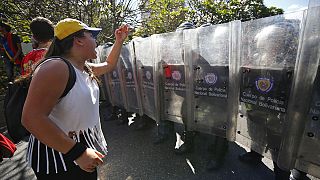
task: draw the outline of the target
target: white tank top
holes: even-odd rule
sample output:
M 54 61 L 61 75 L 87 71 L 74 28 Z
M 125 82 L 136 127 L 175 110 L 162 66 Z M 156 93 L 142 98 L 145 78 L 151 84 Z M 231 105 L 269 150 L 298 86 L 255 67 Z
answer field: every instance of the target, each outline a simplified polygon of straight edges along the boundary
M 107 144 L 101 129 L 99 111 L 99 88 L 96 81 L 89 76 L 89 74 L 74 67 L 76 75 L 76 81 L 74 85 L 67 95 L 60 100 L 54 107 L 49 116 L 50 119 L 64 132 L 69 136 L 72 134 L 72 138 L 78 143 L 82 139 L 83 143 L 92 148 L 106 155 L 107 153 Z M 65 163 L 62 153 L 54 150 L 43 144 L 32 135 L 31 134 L 29 141 L 26 158 L 29 165 L 38 172 L 44 171 L 48 173 L 53 170 L 56 174 L 61 171 L 67 171 L 68 168 Z M 80 138 L 80 133 L 83 136 L 84 138 Z
M 88 139 L 95 142 L 87 144 L 99 144 L 101 150 L 105 153 L 107 152 L 105 148 L 106 144 L 103 134 L 101 130 L 100 122 L 99 109 L 99 88 L 96 81 L 89 76 L 89 74 L 74 67 L 76 74 L 76 81 L 73 87 L 65 97 L 61 99 L 59 103 L 54 107 L 49 116 L 50 119 L 62 130 L 68 135 L 70 131 L 71 132 L 75 132 L 78 138 L 80 133 L 88 133 L 89 131 L 94 132 L 98 139 Z M 93 149 L 96 147 L 92 147 Z

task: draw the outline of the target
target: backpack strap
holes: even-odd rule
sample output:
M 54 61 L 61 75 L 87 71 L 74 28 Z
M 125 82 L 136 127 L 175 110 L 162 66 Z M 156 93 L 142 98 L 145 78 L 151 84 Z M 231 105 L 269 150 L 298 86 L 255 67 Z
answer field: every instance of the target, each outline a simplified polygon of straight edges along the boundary
M 67 60 L 61 57 L 60 57 L 68 66 L 69 72 L 69 76 L 67 84 L 65 89 L 63 93 L 60 98 L 60 99 L 66 96 L 73 87 L 76 81 L 76 73 L 74 68 L 72 64 Z
M 49 57 L 43 60 L 41 63 L 37 64 L 35 68 L 34 69 L 34 70 L 38 68 L 40 66 L 45 62 L 50 59 L 60 59 L 62 60 L 67 64 L 69 72 L 69 76 L 67 84 L 65 89 L 63 93 L 60 97 L 60 99 L 61 99 L 66 96 L 73 87 L 76 81 L 76 73 L 74 68 L 72 64 L 67 60 L 60 56 L 51 56 L 53 57 Z

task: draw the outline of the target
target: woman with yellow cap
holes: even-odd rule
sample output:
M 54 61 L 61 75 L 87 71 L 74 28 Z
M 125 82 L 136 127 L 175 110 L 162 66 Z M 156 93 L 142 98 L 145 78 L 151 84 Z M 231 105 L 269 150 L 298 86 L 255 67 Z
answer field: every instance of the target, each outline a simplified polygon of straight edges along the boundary
M 97 179 L 97 172 L 96 168 L 103 163 L 102 158 L 107 154 L 107 145 L 101 130 L 99 112 L 99 90 L 95 76 L 96 77 L 108 72 L 115 68 L 121 49 L 122 45 L 128 34 L 128 26 L 120 26 L 115 32 L 116 41 L 110 54 L 104 63 L 96 64 L 87 63 L 87 60 L 96 58 L 96 42 L 95 37 L 101 29 L 89 27 L 85 24 L 77 20 L 68 18 L 57 23 L 54 30 L 55 37 L 46 55 L 47 59 L 40 64 L 34 71 L 27 98 L 24 107 L 22 117 L 22 123 L 31 133 L 27 154 L 27 161 L 34 171 L 38 179 Z M 64 94 L 70 78 L 71 72 L 75 72 L 75 82 L 71 89 Z M 74 71 L 70 71 L 69 66 L 61 59 L 64 59 L 70 62 Z

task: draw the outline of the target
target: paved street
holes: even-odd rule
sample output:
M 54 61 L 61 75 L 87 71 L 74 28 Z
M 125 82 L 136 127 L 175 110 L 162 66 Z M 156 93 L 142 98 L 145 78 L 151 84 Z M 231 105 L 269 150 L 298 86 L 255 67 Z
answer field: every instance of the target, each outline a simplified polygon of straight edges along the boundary
M 237 159 L 237 155 L 246 151 L 235 143 L 229 143 L 229 150 L 223 168 L 217 171 L 211 172 L 206 172 L 205 167 L 207 154 L 205 149 L 201 145 L 201 138 L 197 137 L 195 141 L 196 148 L 193 153 L 183 156 L 178 156 L 174 154 L 173 149 L 175 145 L 175 136 L 173 134 L 169 141 L 159 145 L 153 145 L 152 143 L 156 130 L 155 122 L 150 122 L 145 130 L 139 131 L 134 131 L 133 126 L 117 125 L 117 121 L 106 121 L 102 120 L 102 125 L 109 147 L 109 154 L 105 160 L 105 164 L 100 168 L 100 179 L 113 180 L 183 180 L 187 179 L 212 180 L 273 180 L 272 162 L 264 158 L 264 162 L 256 166 L 252 166 L 241 163 Z M 6 159 L 0 165 L 0 176 L 2 180 L 18 180 L 22 179 L 29 180 L 36 179 L 31 169 L 26 166 L 25 160 L 25 151 L 27 143 L 22 141 L 17 145 L 18 150 L 12 159 Z
M 206 172 L 205 168 L 207 152 L 203 148 L 199 147 L 202 139 L 196 138 L 196 147 L 193 153 L 183 156 L 176 156 L 173 151 L 175 144 L 175 138 L 174 133 L 169 141 L 163 144 L 157 145 L 152 144 L 156 129 L 155 123 L 150 123 L 146 131 L 135 131 L 131 128 L 127 126 L 117 126 L 115 121 L 110 122 L 103 122 L 104 127 L 108 127 L 105 132 L 109 147 L 109 153 L 106 165 L 103 168 L 105 173 L 104 175 L 105 179 L 114 180 L 128 179 L 155 180 L 168 180 L 203 179 L 244 180 L 252 179 L 253 180 L 269 180 L 273 179 L 273 172 L 268 167 L 263 164 L 261 164 L 255 167 L 243 164 L 237 160 L 237 155 L 245 151 L 237 145 L 230 143 L 228 155 L 223 168 L 216 172 Z M 192 167 L 194 168 L 194 174 L 192 169 Z

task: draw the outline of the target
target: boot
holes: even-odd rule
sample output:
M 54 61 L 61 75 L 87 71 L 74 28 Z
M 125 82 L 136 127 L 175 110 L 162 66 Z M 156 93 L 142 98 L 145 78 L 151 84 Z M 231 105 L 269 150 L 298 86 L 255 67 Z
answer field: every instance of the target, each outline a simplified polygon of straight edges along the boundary
M 184 145 L 183 143 L 179 148 L 174 150 L 174 152 L 178 155 L 183 155 L 181 154 L 189 153 L 193 152 L 194 148 L 194 139 L 195 133 L 191 131 L 184 131 L 183 133 L 182 140 L 184 141 Z
M 128 124 L 128 112 L 127 114 L 126 110 L 122 109 L 119 109 L 118 113 L 117 117 L 118 115 L 119 122 L 118 120 L 117 125 L 121 125 Z
M 251 152 L 247 152 L 238 156 L 238 157 L 241 162 L 252 164 L 257 164 L 261 162 L 263 156 L 258 153 L 254 151 L 249 151 Z
M 276 162 L 273 162 L 274 168 L 274 174 L 275 180 L 284 180 L 289 179 L 290 175 L 290 172 L 288 171 L 283 170 L 278 166 Z
M 138 115 L 137 115 L 135 119 L 135 122 L 136 126 L 134 126 L 134 130 L 139 131 L 139 130 L 143 130 L 147 128 L 147 120 L 145 118 L 141 117 Z
M 289 180 L 310 180 L 310 178 L 306 176 L 306 173 L 296 169 L 292 169 L 294 170 L 291 170 L 291 172 Z
M 100 101 L 100 111 L 99 109 L 100 114 L 100 118 L 104 120 L 105 121 L 109 121 L 114 119 L 110 119 L 113 118 L 112 115 L 112 104 L 111 106 L 110 102 L 106 101 L 102 101 L 101 103 Z
M 112 110 L 111 114 L 112 113 L 110 117 L 109 116 L 109 120 L 118 120 L 119 118 L 120 111 L 118 107 L 114 106 L 113 106 Z
M 212 171 L 217 170 L 221 168 L 224 162 L 225 157 L 228 151 L 228 141 L 224 138 L 216 136 L 215 135 L 212 139 L 214 140 L 210 146 L 208 148 L 208 153 L 210 154 L 210 158 L 206 165 L 206 170 L 208 171 Z
M 128 124 L 128 116 L 124 114 L 121 114 L 118 119 L 120 120 L 117 122 L 117 125 L 123 125 Z
M 153 142 L 154 145 L 161 144 L 165 142 L 169 139 L 169 135 L 173 130 L 173 122 L 167 121 L 160 121 L 158 125 L 157 123 L 157 136 L 156 136 L 154 141 Z

